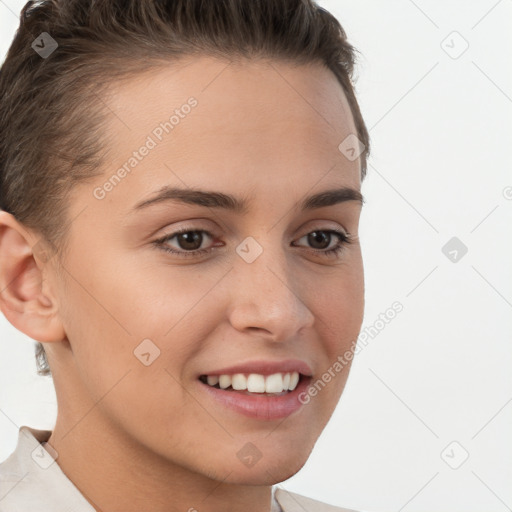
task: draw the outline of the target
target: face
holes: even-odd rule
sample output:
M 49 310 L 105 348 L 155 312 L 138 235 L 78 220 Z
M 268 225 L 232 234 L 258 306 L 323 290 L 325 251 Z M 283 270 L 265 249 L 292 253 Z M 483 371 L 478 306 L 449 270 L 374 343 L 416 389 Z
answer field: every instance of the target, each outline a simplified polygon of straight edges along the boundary
M 363 316 L 364 288 L 361 248 L 357 238 L 360 213 L 360 161 L 347 159 L 337 146 L 356 131 L 347 101 L 333 73 L 319 65 L 293 66 L 275 61 L 227 62 L 205 57 L 146 73 L 117 85 L 106 102 L 112 114 L 106 127 L 110 151 L 103 176 L 75 188 L 71 200 L 70 246 L 64 261 L 66 272 L 52 277 L 59 303 L 59 313 L 67 338 L 57 347 L 48 345 L 57 369 L 66 368 L 65 386 L 55 377 L 59 400 L 87 410 L 90 403 L 96 403 L 95 412 L 84 421 L 106 425 L 143 452 L 192 471 L 232 483 L 270 484 L 288 478 L 303 466 L 339 400 L 349 372 L 350 362 L 339 372 L 332 368 L 358 337 Z M 310 196 L 343 188 L 357 193 L 318 197 L 304 206 Z M 296 390 L 283 392 L 283 379 L 293 388 L 293 372 L 300 373 Z M 320 380 L 324 383 L 306 400 L 307 388 Z M 248 380 L 251 392 L 241 390 Z M 331 378 L 321 377 L 331 368 Z

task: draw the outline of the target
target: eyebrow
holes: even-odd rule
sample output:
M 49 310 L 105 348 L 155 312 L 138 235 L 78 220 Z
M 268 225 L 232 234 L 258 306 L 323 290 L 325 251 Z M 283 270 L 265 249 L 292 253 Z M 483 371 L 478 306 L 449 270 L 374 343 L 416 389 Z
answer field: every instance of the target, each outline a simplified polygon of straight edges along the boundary
M 248 211 L 248 200 L 220 192 L 202 190 L 191 188 L 185 189 L 167 186 L 164 186 L 153 196 L 136 204 L 132 211 L 140 211 L 150 206 L 164 202 L 170 201 L 232 211 L 239 214 L 246 214 Z M 330 206 L 349 201 L 355 201 L 363 205 L 365 200 L 361 192 L 353 188 L 347 187 L 342 187 L 335 189 L 327 190 L 308 196 L 299 203 L 298 207 L 300 211 L 307 211 Z

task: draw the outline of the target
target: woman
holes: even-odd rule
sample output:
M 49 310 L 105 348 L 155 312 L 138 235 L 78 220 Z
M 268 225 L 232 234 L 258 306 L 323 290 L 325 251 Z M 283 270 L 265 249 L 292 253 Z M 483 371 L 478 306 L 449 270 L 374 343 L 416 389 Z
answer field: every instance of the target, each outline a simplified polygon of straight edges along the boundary
M 37 356 L 43 373 L 53 375 L 59 410 L 53 431 L 21 427 L 17 449 L 0 467 L 3 494 L 0 510 L 148 511 L 248 511 L 344 510 L 275 487 L 302 469 L 339 400 L 351 365 L 338 360 L 351 350 L 360 330 L 364 306 L 364 277 L 358 230 L 369 139 L 351 84 L 355 53 L 337 19 L 310 0 L 232 0 L 218 3 L 195 0 L 55 0 L 28 3 L 0 74 L 0 200 L 0 276 L 2 312 L 15 327 L 38 342 Z

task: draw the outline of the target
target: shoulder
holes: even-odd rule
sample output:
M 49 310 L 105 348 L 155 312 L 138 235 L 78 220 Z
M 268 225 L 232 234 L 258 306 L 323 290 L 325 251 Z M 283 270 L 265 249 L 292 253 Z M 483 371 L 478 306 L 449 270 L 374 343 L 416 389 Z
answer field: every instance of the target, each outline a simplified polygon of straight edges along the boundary
M 343 508 L 332 505 L 289 491 L 279 488 L 277 488 L 275 492 L 275 497 L 284 512 L 305 512 L 303 511 L 312 512 L 359 512 L 355 510 Z

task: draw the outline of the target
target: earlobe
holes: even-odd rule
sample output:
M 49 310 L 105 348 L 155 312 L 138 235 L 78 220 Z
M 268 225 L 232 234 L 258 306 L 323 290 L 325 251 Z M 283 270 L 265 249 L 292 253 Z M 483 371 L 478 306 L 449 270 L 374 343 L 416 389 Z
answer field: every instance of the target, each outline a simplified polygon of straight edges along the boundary
M 55 299 L 43 291 L 44 272 L 51 272 L 49 266 L 40 268 L 34 256 L 33 247 L 37 239 L 31 232 L 26 230 L 12 215 L 4 211 L 0 211 L 0 309 L 11 324 L 19 330 L 36 341 L 45 342 L 59 341 L 65 338 L 65 333 L 58 312 L 58 305 Z

